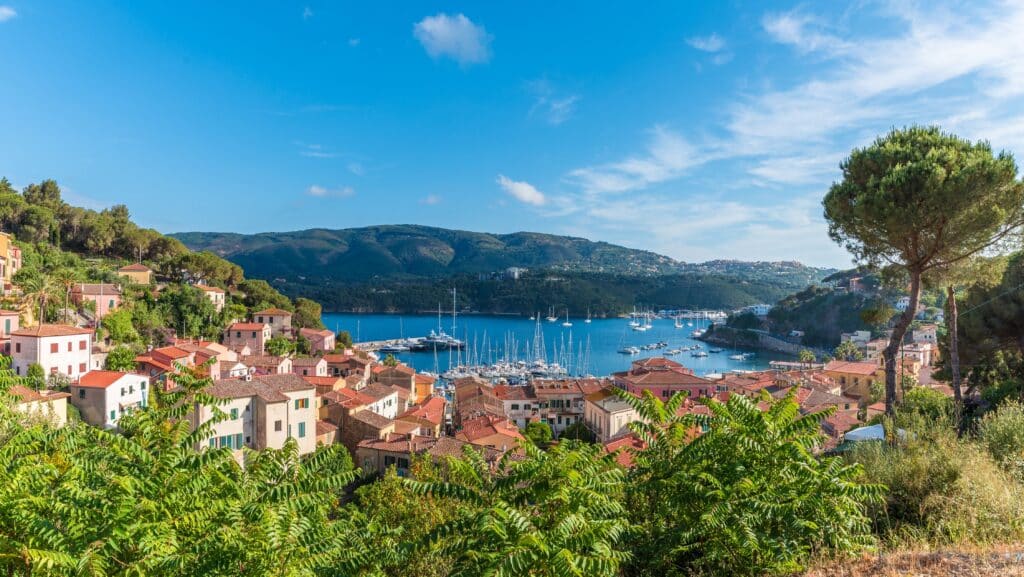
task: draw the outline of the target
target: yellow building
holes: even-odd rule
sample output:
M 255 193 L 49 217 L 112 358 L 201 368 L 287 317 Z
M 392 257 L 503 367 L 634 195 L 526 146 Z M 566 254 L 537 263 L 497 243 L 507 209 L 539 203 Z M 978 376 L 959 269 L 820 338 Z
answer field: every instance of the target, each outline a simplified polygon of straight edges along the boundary
M 118 269 L 117 274 L 128 279 L 134 284 L 147 285 L 151 283 L 152 275 L 152 270 L 148 267 L 140 263 L 134 263 Z
M 876 362 L 863 362 L 835 360 L 828 363 L 823 369 L 826 375 L 838 383 L 843 395 L 849 396 L 860 399 L 870 397 L 870 386 L 872 382 L 884 383 L 884 368 Z
M 13 239 L 9 234 L 0 232 L 0 278 L 2 278 L 4 293 L 8 290 L 12 279 L 14 275 L 21 267 L 21 249 L 14 245 Z

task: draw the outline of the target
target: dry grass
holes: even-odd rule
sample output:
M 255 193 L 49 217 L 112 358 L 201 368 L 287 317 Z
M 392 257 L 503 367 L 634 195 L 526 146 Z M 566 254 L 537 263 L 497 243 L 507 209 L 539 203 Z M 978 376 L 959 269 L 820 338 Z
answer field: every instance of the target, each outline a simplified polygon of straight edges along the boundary
M 892 551 L 873 556 L 864 556 L 856 559 L 824 563 L 805 573 L 805 577 L 1024 577 L 1024 544 L 1019 545 L 984 548 L 961 548 L 933 551 Z

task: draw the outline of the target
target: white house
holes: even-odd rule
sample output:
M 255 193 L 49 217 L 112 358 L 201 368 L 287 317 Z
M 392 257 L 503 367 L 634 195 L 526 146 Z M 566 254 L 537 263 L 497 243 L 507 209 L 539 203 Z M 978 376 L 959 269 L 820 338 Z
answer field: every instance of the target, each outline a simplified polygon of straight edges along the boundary
M 204 293 L 205 296 L 213 303 L 215 308 L 218 312 L 222 311 L 226 303 L 226 292 L 222 289 L 201 284 L 196 284 L 195 287 Z
M 13 368 L 18 375 L 26 376 L 29 365 L 36 363 L 42 366 L 46 375 L 61 374 L 75 381 L 90 370 L 93 330 L 65 325 L 45 324 L 37 326 L 19 329 L 11 333 L 11 352 Z
M 751 305 L 744 308 L 744 312 L 751 312 L 757 316 L 762 317 L 767 316 L 769 312 L 773 307 L 773 305 L 762 303 L 759 304 Z
M 372 399 L 373 403 L 368 403 L 367 407 L 370 411 L 387 419 L 393 420 L 398 416 L 399 412 L 404 412 L 406 408 L 402 407 L 399 411 L 398 395 L 396 390 L 389 386 L 378 383 L 371 383 L 359 391 L 361 393 Z
M 282 448 L 288 438 L 295 438 L 301 454 L 312 453 L 316 448 L 316 433 L 317 407 L 315 401 L 316 388 L 295 374 L 277 374 L 273 375 L 260 375 L 238 379 L 221 379 L 206 389 L 209 394 L 225 400 L 225 404 L 217 407 L 226 414 L 227 418 L 213 425 L 213 433 L 196 447 L 228 447 L 237 451 L 246 446 L 253 449 Z M 197 404 L 191 416 L 193 427 L 210 420 L 215 413 L 212 408 Z
M 584 421 L 589 430 L 595 435 L 599 442 L 603 443 L 614 437 L 629 431 L 628 424 L 639 419 L 637 412 L 626 402 L 614 394 L 611 390 L 605 389 L 585 396 Z
M 894 302 L 894 307 L 897 311 L 902 312 L 906 311 L 909 306 L 910 302 L 910 296 L 901 296 Z
M 121 416 L 136 409 L 145 407 L 149 404 L 150 382 L 147 376 L 138 374 L 113 371 L 90 371 L 79 378 L 78 382 L 70 385 L 70 403 L 79 409 L 83 420 L 92 425 L 108 429 L 116 428 Z
M 933 324 L 924 325 L 912 331 L 912 340 L 916 343 L 920 343 L 937 344 L 937 326 Z

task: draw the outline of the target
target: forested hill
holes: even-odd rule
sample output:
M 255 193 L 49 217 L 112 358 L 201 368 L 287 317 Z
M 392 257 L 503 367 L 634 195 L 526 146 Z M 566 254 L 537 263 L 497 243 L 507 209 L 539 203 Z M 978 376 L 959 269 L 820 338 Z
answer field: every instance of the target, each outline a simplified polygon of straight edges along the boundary
M 432 308 L 457 286 L 463 307 L 484 312 L 527 314 L 553 306 L 570 309 L 573 314 L 618 314 L 639 306 L 679 308 L 731 308 L 776 300 L 817 281 L 834 271 L 809 267 L 797 262 L 749 262 L 718 260 L 698 264 L 684 263 L 659 254 L 580 238 L 537 233 L 489 234 L 410 225 L 397 225 L 338 230 L 313 229 L 304 231 L 247 235 L 227 233 L 184 233 L 173 235 L 191 249 L 213 252 L 243 267 L 249 275 L 268 280 L 285 294 L 317 299 L 327 310 L 413 312 Z M 513 283 L 504 271 L 512 266 L 528 269 Z
M 723 260 L 697 264 L 684 263 L 659 254 L 581 238 L 529 232 L 490 234 L 412 225 L 388 225 L 338 230 L 315 229 L 280 233 L 243 234 L 190 232 L 172 235 L 193 250 L 208 250 L 242 266 L 252 276 L 296 282 L 315 280 L 354 282 L 385 279 L 406 280 L 443 278 L 461 274 L 482 274 L 498 272 L 510 267 L 638 276 L 669 274 L 713 274 L 753 280 L 785 279 L 787 286 L 802 287 L 820 279 L 831 271 L 809 267 L 794 262 L 750 263 Z
M 243 266 L 250 274 L 267 278 L 322 277 L 334 280 L 359 281 L 374 278 L 437 278 L 455 274 L 499 271 L 511 267 L 538 268 L 558 268 L 581 271 L 635 274 L 656 274 L 676 270 L 682 263 L 657 254 L 579 238 L 524 232 L 509 234 L 492 234 L 410 225 L 387 225 L 341 230 L 312 229 L 302 231 L 246 235 L 227 233 L 184 233 L 173 235 L 194 250 L 208 250 Z

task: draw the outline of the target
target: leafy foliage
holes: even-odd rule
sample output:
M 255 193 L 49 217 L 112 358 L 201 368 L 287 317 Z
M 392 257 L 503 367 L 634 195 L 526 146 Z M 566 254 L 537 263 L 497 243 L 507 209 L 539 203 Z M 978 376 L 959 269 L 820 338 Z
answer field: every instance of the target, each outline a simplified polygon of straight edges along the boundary
M 818 551 L 850 552 L 873 543 L 864 505 L 881 499 L 882 486 L 857 482 L 862 470 L 858 465 L 847 465 L 837 458 L 816 458 L 810 451 L 820 443 L 819 421 L 823 414 L 801 416 L 792 393 L 762 412 L 752 400 L 734 394 L 728 401 L 704 400 L 711 416 L 676 415 L 684 396 L 677 394 L 664 403 L 646 392 L 642 399 L 621 393 L 644 420 L 629 426 L 648 446 L 636 454 L 627 486 L 627 509 L 639 529 L 633 542 L 634 570 L 642 574 L 686 574 L 693 571 L 749 575 L 796 570 Z

